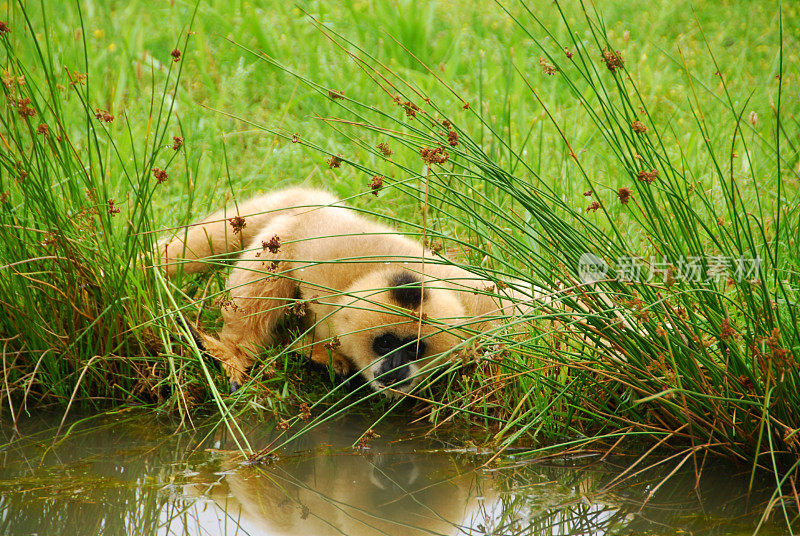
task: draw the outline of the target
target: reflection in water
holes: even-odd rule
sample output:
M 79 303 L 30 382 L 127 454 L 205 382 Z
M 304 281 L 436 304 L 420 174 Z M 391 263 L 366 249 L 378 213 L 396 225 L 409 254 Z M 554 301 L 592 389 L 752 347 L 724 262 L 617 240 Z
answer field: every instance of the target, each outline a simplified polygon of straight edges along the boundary
M 67 438 L 53 442 L 54 424 L 46 419 L 21 425 L 22 438 L 11 441 L 11 430 L 0 426 L 0 534 L 143 534 L 184 535 L 241 534 L 321 536 L 328 535 L 514 535 L 679 533 L 726 534 L 752 530 L 758 520 L 747 508 L 762 506 L 766 496 L 753 494 L 746 500 L 747 474 L 737 476 L 735 468 L 719 465 L 707 467 L 697 489 L 692 469 L 681 469 L 662 486 L 657 485 L 675 466 L 667 465 L 635 475 L 609 491 L 601 491 L 624 470 L 630 460 L 601 461 L 595 457 L 526 462 L 508 455 L 490 469 L 480 468 L 486 457 L 468 453 L 442 440 L 397 438 L 397 425 L 385 424 L 370 450 L 356 451 L 350 447 L 370 423 L 351 418 L 317 429 L 283 449 L 279 458 L 257 466 L 242 464 L 224 432 L 204 429 L 174 435 L 175 424 L 161 423 L 151 416 L 132 415 L 100 418 L 77 426 Z M 246 432 L 253 447 L 267 446 L 276 436 L 262 424 L 255 424 Z M 782 533 L 780 525 L 770 525 L 762 534 Z
M 257 534 L 298 535 L 427 534 L 453 534 L 464 519 L 471 517 L 482 502 L 482 481 L 466 468 L 449 466 L 445 456 L 411 456 L 404 454 L 361 455 L 337 453 L 329 456 L 305 456 L 264 467 L 236 467 L 226 463 L 220 464 L 217 472 L 203 472 L 197 477 L 201 483 L 186 485 L 187 495 L 204 494 L 215 504 L 222 522 L 220 532 L 239 526 L 248 532 Z

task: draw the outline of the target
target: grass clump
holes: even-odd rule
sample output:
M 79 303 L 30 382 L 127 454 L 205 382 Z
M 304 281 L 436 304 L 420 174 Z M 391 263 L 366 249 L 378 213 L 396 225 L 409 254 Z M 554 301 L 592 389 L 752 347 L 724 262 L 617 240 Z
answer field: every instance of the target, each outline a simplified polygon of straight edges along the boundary
M 103 406 L 123 400 L 137 403 L 169 400 L 180 376 L 198 377 L 197 367 L 186 362 L 154 357 L 165 344 L 164 333 L 152 321 L 163 316 L 164 308 L 151 274 L 140 273 L 136 262 L 151 241 L 152 199 L 169 175 L 157 168 L 181 157 L 180 147 L 165 148 L 171 134 L 180 132 L 170 124 L 173 101 L 153 90 L 149 109 L 114 110 L 97 96 L 95 87 L 104 85 L 102 78 L 91 73 L 87 57 L 63 55 L 50 39 L 46 10 L 36 14 L 19 5 L 2 38 L 5 58 L 2 89 L 6 105 L 2 115 L 4 148 L 0 154 L 2 198 L 0 236 L 3 263 L 1 281 L 5 313 L 0 323 L 4 346 L 4 391 L 15 419 L 22 411 L 50 403 L 65 405 L 77 400 Z M 164 77 L 168 85 L 180 79 L 180 67 L 177 63 Z M 86 29 L 80 25 L 76 34 L 85 51 Z M 195 389 L 196 379 L 186 379 L 184 397 Z M 134 124 L 140 121 L 148 123 L 145 130 Z M 44 24 L 45 37 L 36 34 Z

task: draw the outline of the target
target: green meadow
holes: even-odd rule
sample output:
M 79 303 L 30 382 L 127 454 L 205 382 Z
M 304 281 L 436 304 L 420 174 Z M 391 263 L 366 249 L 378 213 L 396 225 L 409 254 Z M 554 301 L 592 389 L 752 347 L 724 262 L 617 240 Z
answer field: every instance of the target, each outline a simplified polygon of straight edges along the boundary
M 308 427 L 346 411 L 407 412 L 437 428 L 460 423 L 489 431 L 486 441 L 497 448 L 531 444 L 531 452 L 663 446 L 678 463 L 694 463 L 700 472 L 706 455 L 724 456 L 776 474 L 772 511 L 792 523 L 798 511 L 792 495 L 800 450 L 800 326 L 797 302 L 800 289 L 800 94 L 799 90 L 800 10 L 794 2 L 477 2 L 431 2 L 103 1 L 7 2 L 0 7 L 4 99 L 0 120 L 0 337 L 3 371 L 1 416 L 14 421 L 49 407 L 71 412 L 145 405 L 185 417 L 211 407 L 235 434 L 237 415 L 252 411 L 279 425 L 307 419 Z M 231 396 L 221 369 L 186 340 L 188 325 L 216 330 L 225 293 L 225 270 L 167 281 L 153 265 L 153 244 L 172 230 L 253 195 L 292 185 L 322 187 L 493 281 L 511 277 L 560 291 L 555 302 L 509 328 L 473 338 L 444 359 L 433 385 L 410 403 L 338 389 L 329 375 L 307 369 L 301 354 L 284 345 L 265 349 L 250 383 Z M 587 254 L 606 263 L 597 284 L 581 284 Z M 447 152 L 446 162 L 425 164 L 420 151 L 439 146 Z M 370 185 L 377 175 L 384 185 L 375 193 Z M 614 321 L 621 310 L 632 326 Z

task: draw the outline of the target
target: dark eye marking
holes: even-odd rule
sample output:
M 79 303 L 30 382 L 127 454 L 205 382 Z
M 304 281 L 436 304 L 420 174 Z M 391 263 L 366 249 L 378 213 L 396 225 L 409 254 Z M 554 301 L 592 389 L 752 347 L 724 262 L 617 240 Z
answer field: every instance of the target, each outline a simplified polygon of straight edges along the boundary
M 392 352 L 402 345 L 402 343 L 398 337 L 393 333 L 385 333 L 373 339 L 373 349 L 377 355 L 383 356 Z
M 418 309 L 426 297 L 423 292 L 423 284 L 421 279 L 413 273 L 406 271 L 399 271 L 391 276 L 389 280 L 389 297 L 400 306 L 407 309 Z
M 372 348 L 376 355 L 383 356 L 400 351 L 405 361 L 412 361 L 420 358 L 424 355 L 426 348 L 425 342 L 412 337 L 408 337 L 402 340 L 393 333 L 389 332 L 376 337 L 373 341 Z

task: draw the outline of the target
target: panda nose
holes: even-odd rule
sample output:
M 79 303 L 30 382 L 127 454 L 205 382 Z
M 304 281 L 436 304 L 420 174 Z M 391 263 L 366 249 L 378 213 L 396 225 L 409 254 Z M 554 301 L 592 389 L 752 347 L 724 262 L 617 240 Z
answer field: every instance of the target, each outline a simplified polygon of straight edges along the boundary
M 387 386 L 390 386 L 398 383 L 402 383 L 408 379 L 410 371 L 409 367 L 404 360 L 401 351 L 395 351 L 385 356 L 382 362 L 376 379 L 381 383 Z

